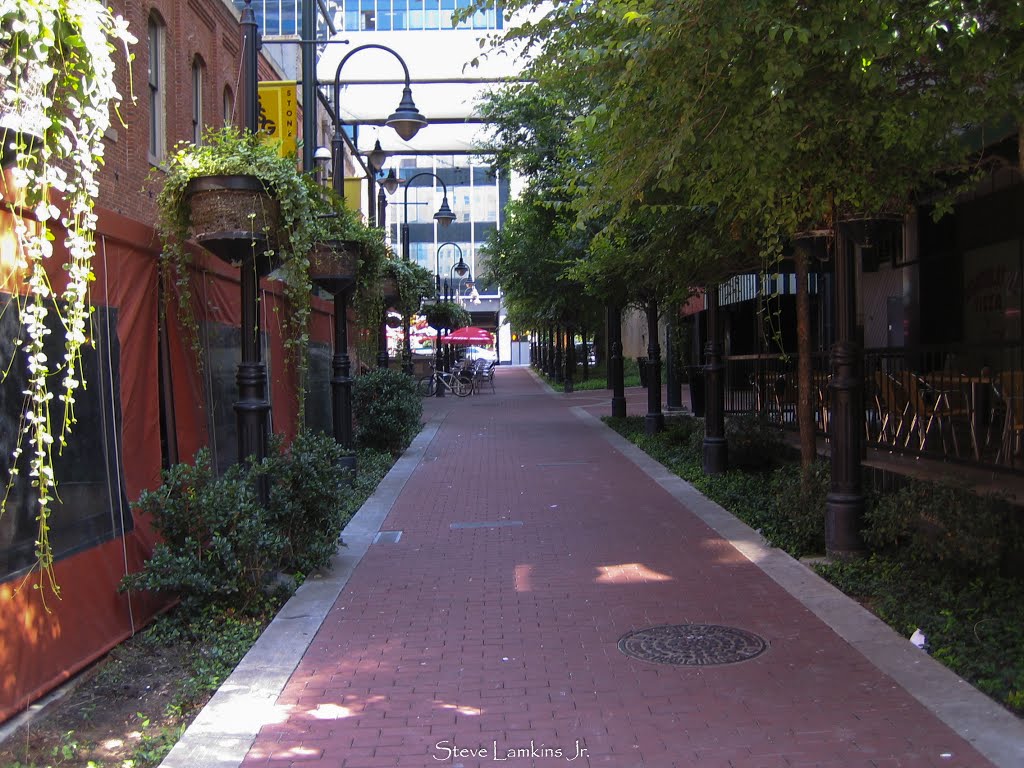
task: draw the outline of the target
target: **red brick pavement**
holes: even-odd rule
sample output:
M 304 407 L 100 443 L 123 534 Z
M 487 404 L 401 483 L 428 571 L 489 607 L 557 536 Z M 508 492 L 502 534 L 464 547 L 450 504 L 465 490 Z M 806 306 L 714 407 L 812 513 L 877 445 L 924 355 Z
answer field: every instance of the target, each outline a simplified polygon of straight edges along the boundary
M 448 414 L 382 527 L 402 534 L 398 543 L 375 543 L 361 560 L 275 705 L 280 722 L 263 727 L 242 765 L 366 768 L 373 766 L 538 766 L 793 768 L 927 768 L 941 766 L 980 768 L 990 763 L 623 456 L 566 406 L 586 403 L 588 396 L 551 397 L 525 369 L 501 369 L 496 393 L 427 404 Z M 686 623 L 727 625 L 756 633 L 770 644 L 762 655 L 739 664 L 680 668 L 634 660 L 617 650 L 619 637 L 643 627 Z

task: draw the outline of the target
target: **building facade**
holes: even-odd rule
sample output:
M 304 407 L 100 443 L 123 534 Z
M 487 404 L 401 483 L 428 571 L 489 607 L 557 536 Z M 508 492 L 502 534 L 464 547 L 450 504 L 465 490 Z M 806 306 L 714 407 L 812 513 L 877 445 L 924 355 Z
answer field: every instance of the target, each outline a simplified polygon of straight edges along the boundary
M 76 392 L 76 424 L 66 449 L 54 461 L 60 499 L 54 504 L 50 535 L 55 557 L 53 573 L 62 595 L 40 603 L 48 588 L 32 588 L 44 580 L 35 569 L 36 493 L 26 478 L 14 481 L 0 525 L 0 692 L 0 721 L 6 720 L 146 625 L 168 602 L 166 597 L 119 591 L 122 576 L 140 569 L 158 540 L 151 521 L 132 507 L 143 491 L 160 486 L 162 467 L 192 461 L 199 448 L 210 448 L 220 464 L 235 460 L 233 407 L 241 310 L 238 270 L 196 249 L 193 271 L 187 276 L 204 344 L 199 357 L 170 304 L 163 304 L 168 278 L 161 274 L 156 202 L 166 162 L 178 142 L 201 141 L 204 128 L 243 122 L 239 77 L 242 42 L 239 13 L 232 0 L 110 0 L 113 11 L 123 16 L 137 39 L 131 64 L 117 61 L 116 78 L 124 100 L 107 135 L 95 209 L 97 219 L 90 345 L 83 350 L 82 366 L 88 386 Z M 0 481 L 5 484 L 12 475 L 11 454 L 19 427 L 25 384 L 24 358 L 14 341 L 20 331 L 18 294 L 22 277 L 13 269 L 0 280 L 0 354 L 6 373 L 0 380 Z M 272 429 L 288 438 L 296 432 L 295 385 L 283 371 L 284 346 L 273 310 L 283 302 L 278 283 L 265 280 L 261 286 L 265 355 L 271 375 Z M 9 174 L 0 194 L 0 235 L 6 256 L 15 245 Z M 329 304 L 315 301 L 314 337 L 322 347 L 330 340 Z M 62 286 L 63 232 L 55 228 L 54 257 L 48 275 L 55 291 Z M 54 326 L 45 351 L 51 360 L 63 359 L 63 333 Z M 269 59 L 259 61 L 260 80 L 280 79 L 282 73 Z

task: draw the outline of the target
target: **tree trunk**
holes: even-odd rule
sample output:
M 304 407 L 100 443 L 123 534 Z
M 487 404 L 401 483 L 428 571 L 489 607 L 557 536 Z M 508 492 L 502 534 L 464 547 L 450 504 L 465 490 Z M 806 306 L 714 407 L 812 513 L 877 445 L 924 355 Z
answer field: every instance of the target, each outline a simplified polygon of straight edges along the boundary
M 812 374 L 810 305 L 808 285 L 809 259 L 810 249 L 804 245 L 806 241 L 797 241 L 794 254 L 796 281 L 797 349 L 798 361 L 797 416 L 799 427 L 801 465 L 805 474 L 816 458 L 816 425 L 814 417 L 814 387 Z

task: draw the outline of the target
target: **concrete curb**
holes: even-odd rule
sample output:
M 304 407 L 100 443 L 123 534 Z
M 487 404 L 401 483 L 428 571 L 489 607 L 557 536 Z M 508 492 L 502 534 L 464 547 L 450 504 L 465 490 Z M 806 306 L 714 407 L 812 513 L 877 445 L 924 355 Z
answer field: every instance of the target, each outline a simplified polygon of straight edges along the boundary
M 940 663 L 910 644 L 906 639 L 806 566 L 781 550 L 767 545 L 759 534 L 603 423 L 600 418 L 580 407 L 573 407 L 570 411 L 601 434 L 606 440 L 684 506 L 696 515 L 846 641 L 988 759 L 1001 768 L 1018 768 L 1024 764 L 1024 722 L 983 694 Z
M 161 768 L 237 768 L 244 759 L 261 728 L 280 719 L 280 713 L 274 714 L 275 702 L 358 564 L 369 548 L 397 498 L 447 415 L 447 411 L 439 411 L 432 414 L 419 434 L 343 530 L 344 546 L 334 555 L 330 569 L 313 576 L 298 589 L 188 728 L 161 764 Z

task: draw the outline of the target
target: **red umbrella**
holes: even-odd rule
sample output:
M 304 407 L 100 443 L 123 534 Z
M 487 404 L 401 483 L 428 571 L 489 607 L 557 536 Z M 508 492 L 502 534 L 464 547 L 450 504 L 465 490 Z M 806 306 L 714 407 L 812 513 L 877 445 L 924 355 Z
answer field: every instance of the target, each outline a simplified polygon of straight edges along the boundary
M 441 338 L 441 344 L 480 345 L 493 344 L 494 338 L 492 333 L 482 328 L 472 326 L 459 329 Z

